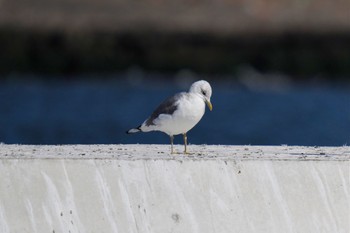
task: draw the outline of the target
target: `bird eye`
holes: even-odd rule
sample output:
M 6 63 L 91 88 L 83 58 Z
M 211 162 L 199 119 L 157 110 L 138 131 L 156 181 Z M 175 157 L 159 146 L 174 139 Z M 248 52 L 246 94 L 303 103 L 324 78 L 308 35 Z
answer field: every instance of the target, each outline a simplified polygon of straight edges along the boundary
M 202 90 L 201 91 L 204 96 L 206 96 L 206 91 Z

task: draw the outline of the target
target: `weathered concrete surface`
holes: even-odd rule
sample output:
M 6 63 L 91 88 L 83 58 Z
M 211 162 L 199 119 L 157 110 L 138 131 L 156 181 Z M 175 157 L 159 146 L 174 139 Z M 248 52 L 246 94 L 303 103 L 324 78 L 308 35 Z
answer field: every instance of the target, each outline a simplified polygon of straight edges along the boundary
M 169 155 L 169 145 L 94 145 L 54 146 L 22 146 L 1 144 L 0 149 L 0 233 L 47 232 L 143 232 L 161 233 L 172 232 L 277 232 L 339 232 L 348 233 L 350 229 L 349 171 L 350 147 L 321 147 L 317 148 L 280 146 L 276 147 L 242 146 L 190 146 L 193 155 Z M 183 147 L 177 146 L 178 151 Z

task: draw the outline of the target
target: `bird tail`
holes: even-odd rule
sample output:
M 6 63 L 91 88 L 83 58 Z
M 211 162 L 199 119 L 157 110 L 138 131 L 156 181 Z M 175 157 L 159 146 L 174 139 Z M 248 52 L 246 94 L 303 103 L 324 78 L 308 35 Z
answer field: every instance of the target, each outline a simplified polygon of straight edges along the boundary
M 141 132 L 141 125 L 136 128 L 133 128 L 125 132 L 128 134 L 137 133 L 137 132 Z

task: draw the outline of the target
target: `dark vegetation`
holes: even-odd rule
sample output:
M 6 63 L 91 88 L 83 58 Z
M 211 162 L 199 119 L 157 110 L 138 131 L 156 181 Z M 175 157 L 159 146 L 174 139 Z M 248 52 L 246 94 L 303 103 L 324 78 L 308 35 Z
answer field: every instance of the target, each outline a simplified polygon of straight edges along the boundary
M 51 31 L 8 29 L 2 28 L 0 32 L 0 77 L 4 77 L 11 72 L 28 73 L 62 74 L 89 73 L 105 73 L 122 71 L 136 65 L 145 70 L 165 72 L 173 72 L 185 68 L 201 73 L 235 74 L 241 65 L 249 65 L 262 72 L 280 72 L 302 79 L 316 75 L 323 75 L 331 79 L 348 79 L 350 75 L 350 33 L 339 33 L 325 34 L 292 32 L 273 35 L 255 34 L 241 36 L 237 35 L 216 36 L 212 34 L 190 33 L 173 33 L 144 31 L 132 32 L 92 32 L 68 33 L 57 31 Z

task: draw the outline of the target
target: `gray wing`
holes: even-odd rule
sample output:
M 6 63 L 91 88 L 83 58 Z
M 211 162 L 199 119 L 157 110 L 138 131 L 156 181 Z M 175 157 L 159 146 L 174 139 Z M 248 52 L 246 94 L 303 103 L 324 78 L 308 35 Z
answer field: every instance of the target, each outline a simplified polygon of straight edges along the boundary
M 160 104 L 152 114 L 146 121 L 145 124 L 146 126 L 155 125 L 154 120 L 158 118 L 160 114 L 168 114 L 170 115 L 174 113 L 177 109 L 177 101 L 186 93 L 179 93 L 175 95 L 166 99 L 165 101 Z

